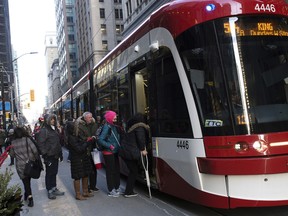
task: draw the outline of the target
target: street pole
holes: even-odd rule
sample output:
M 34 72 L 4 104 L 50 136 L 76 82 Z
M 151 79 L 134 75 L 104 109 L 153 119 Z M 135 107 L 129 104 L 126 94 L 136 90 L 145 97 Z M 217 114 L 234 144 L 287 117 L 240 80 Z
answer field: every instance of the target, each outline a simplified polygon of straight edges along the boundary
M 11 64 L 16 61 L 23 56 L 30 54 L 36 54 L 39 52 L 27 52 L 17 57 L 10 62 L 6 62 L 2 63 L 0 61 L 1 71 L 1 90 L 2 106 L 2 115 L 3 125 L 3 129 L 6 130 L 6 115 L 5 98 L 5 94 L 4 77 L 4 72 L 6 72 L 7 73 L 4 67 L 4 63 L 9 63 Z M 12 97 L 11 99 L 11 103 L 13 103 Z M 9 85 L 9 83 L 7 80 L 7 84 Z M 12 106 L 13 108 L 14 109 L 14 106 Z M 14 110 L 13 111 L 14 114 Z M 14 69 L 13 70 L 14 72 Z
M 1 68 L 1 91 L 2 107 L 2 115 L 3 125 L 3 129 L 6 130 L 6 117 L 5 102 L 5 95 L 4 97 L 5 92 L 4 79 L 4 66 L 2 63 Z

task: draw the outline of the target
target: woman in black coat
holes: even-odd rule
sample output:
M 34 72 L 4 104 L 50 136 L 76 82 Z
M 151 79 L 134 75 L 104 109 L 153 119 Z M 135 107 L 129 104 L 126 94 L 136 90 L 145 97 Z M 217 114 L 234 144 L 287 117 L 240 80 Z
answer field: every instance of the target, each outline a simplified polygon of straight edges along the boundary
M 129 170 L 129 174 L 128 177 L 124 196 L 128 198 L 131 197 L 138 196 L 136 195 L 138 194 L 133 191 L 135 183 L 138 173 L 138 162 L 142 153 L 143 156 L 147 155 L 146 146 L 148 145 L 150 133 L 150 129 L 148 125 L 146 124 L 145 123 L 145 118 L 143 114 L 139 113 L 136 113 L 127 123 L 127 132 L 126 136 L 127 146 L 130 149 L 127 149 L 127 154 L 125 154 L 129 157 L 124 158 L 124 160 Z
M 88 188 L 88 177 L 92 171 L 92 166 L 90 160 L 90 151 L 88 151 L 88 147 L 92 144 L 90 142 L 79 140 L 79 138 L 73 134 L 74 128 L 74 122 L 67 122 L 67 126 L 66 126 L 68 138 L 68 146 L 70 154 L 71 162 L 71 176 L 73 180 L 74 178 L 74 187 L 76 195 L 76 199 L 79 200 L 86 200 L 85 196 L 86 197 L 91 197 L 94 195 L 91 193 L 89 193 Z M 80 186 L 81 178 L 82 180 L 82 186 L 83 196 L 81 193 Z

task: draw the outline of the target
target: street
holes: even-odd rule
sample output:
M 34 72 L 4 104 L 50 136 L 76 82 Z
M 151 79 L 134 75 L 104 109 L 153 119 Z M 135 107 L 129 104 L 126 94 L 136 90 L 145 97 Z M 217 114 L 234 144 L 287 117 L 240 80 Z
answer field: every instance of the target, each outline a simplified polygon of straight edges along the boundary
M 131 216 L 135 215 L 140 216 L 214 216 L 224 215 L 229 216 L 252 216 L 256 215 L 267 216 L 273 215 L 282 216 L 288 216 L 288 206 L 280 207 L 254 208 L 242 208 L 230 210 L 212 209 L 197 205 L 169 196 L 169 195 L 152 190 L 152 200 L 148 196 L 148 191 L 146 186 L 141 184 L 137 184 L 135 190 L 138 194 L 138 197 L 128 198 L 122 196 L 115 198 L 107 196 L 107 189 L 104 169 L 98 170 L 98 178 L 97 187 L 101 190 L 93 194 L 95 196 L 84 201 L 76 200 L 73 185 L 73 181 L 70 174 L 70 163 L 66 162 L 68 153 L 66 149 L 63 149 L 64 155 L 64 160 L 60 163 L 57 181 L 57 187 L 61 190 L 65 191 L 65 195 L 59 197 L 55 200 L 48 200 L 45 185 L 45 172 L 41 172 L 41 177 L 37 180 L 32 179 L 32 191 L 34 199 L 34 207 L 30 208 L 25 202 L 20 216 L 90 216 L 94 215 L 117 216 Z M 10 162 L 9 156 L 5 161 L 0 170 L 3 173 L 7 167 L 11 168 L 14 173 L 12 177 L 11 184 L 19 184 L 23 190 L 23 186 L 17 174 L 14 166 L 7 166 Z M 126 180 L 123 176 L 121 179 L 121 188 L 124 189 L 126 184 Z

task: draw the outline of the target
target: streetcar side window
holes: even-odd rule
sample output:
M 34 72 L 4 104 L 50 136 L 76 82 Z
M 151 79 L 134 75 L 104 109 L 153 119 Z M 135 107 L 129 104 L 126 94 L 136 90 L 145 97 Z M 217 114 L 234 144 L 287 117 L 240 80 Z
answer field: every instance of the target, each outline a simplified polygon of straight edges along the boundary
M 160 136 L 173 137 L 192 137 L 191 125 L 187 107 L 184 95 L 176 66 L 173 58 L 170 52 L 169 54 L 155 61 L 154 66 L 154 73 L 156 74 L 157 98 L 157 123 L 159 134 Z

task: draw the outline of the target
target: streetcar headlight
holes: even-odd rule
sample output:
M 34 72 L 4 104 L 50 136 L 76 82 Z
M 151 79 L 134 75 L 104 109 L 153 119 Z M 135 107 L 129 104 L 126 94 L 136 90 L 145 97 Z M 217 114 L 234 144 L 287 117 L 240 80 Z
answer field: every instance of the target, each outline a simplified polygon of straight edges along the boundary
M 235 144 L 234 147 L 235 151 L 239 152 L 242 151 L 247 151 L 249 149 L 249 145 L 245 142 L 239 142 Z
M 257 151 L 261 153 L 263 153 L 267 151 L 268 147 L 266 143 L 267 142 L 265 142 L 262 140 L 257 140 L 259 141 L 255 141 L 253 144 L 253 148 Z
M 209 12 L 215 10 L 215 5 L 213 4 L 209 4 L 206 6 L 206 10 Z

